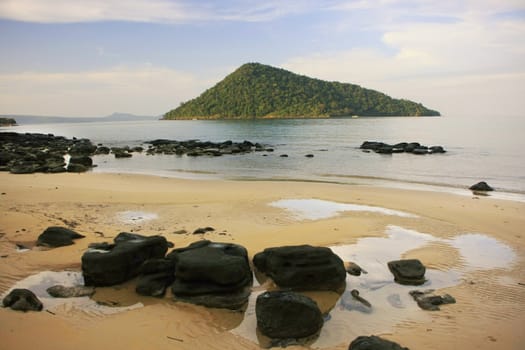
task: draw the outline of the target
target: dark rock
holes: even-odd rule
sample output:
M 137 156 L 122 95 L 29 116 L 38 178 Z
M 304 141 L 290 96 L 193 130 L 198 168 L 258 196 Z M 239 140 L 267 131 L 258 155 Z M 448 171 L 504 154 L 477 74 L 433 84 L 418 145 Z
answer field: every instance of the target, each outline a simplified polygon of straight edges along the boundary
M 74 155 L 92 155 L 96 152 L 97 146 L 92 144 L 90 140 L 86 139 L 79 139 L 81 140 L 76 140 L 72 147 L 69 150 L 69 154 L 73 156 Z
M 216 243 L 205 240 L 193 243 L 187 247 L 173 250 L 167 257 L 175 262 L 175 280 L 171 288 L 176 299 L 210 307 L 234 309 L 240 308 L 246 303 L 250 293 L 250 287 L 252 283 L 252 274 L 246 249 L 239 245 L 228 243 Z
M 123 149 L 113 149 L 113 151 L 115 158 L 128 158 L 132 157 L 132 154 L 127 151 Z
M 405 260 L 401 260 L 388 262 L 388 266 L 390 270 L 394 276 L 397 283 L 408 285 L 422 285 L 425 281 L 425 277 L 424 277 L 426 270 L 425 266 L 417 259 L 407 259 Z
M 430 153 L 446 153 L 446 150 L 441 146 L 431 146 L 429 149 Z
M 72 245 L 74 239 L 84 238 L 85 236 L 81 235 L 74 231 L 67 228 L 61 227 L 53 226 L 47 228 L 37 239 L 37 246 L 58 247 Z
M 412 154 L 419 155 L 425 155 L 429 153 L 428 148 L 424 147 L 419 147 L 412 150 Z
M 89 170 L 89 167 L 87 167 L 81 164 L 73 163 L 69 163 L 67 167 L 67 172 L 80 173 L 85 172 Z
M 349 262 L 344 265 L 346 265 L 345 268 L 347 273 L 354 276 L 360 276 L 362 272 L 366 274 L 367 272 L 360 267 L 360 266 L 353 262 Z
M 70 286 L 68 287 L 60 285 L 55 285 L 46 289 L 48 294 L 56 298 L 66 298 L 79 297 L 90 296 L 95 293 L 95 287 L 77 286 Z
M 285 158 L 289 157 L 288 156 L 287 154 L 281 154 L 280 157 Z
M 145 236 L 123 233 L 116 237 L 114 246 L 109 246 L 110 250 L 89 250 L 82 255 L 82 270 L 86 286 L 108 286 L 118 284 L 126 281 L 138 275 L 142 265 L 147 260 L 153 258 L 162 258 L 166 254 L 168 247 L 168 243 L 164 237 L 160 236 Z M 132 239 L 129 235 L 133 235 Z
M 315 156 L 312 154 L 308 154 L 304 156 L 308 158 L 312 158 Z
M 96 148 L 95 154 L 102 154 L 106 155 L 110 153 L 110 148 L 105 146 L 100 146 Z
M 484 181 L 481 182 L 479 182 L 469 187 L 470 190 L 475 191 L 491 191 L 495 190 Z
M 157 259 L 151 259 L 146 261 L 142 266 L 140 270 L 141 274 L 138 279 L 136 287 L 136 293 L 147 296 L 161 297 L 165 295 L 165 292 L 168 286 L 173 283 L 175 276 L 175 263 L 173 260 L 162 258 Z
M 323 326 L 323 318 L 318 306 L 312 299 L 303 295 L 289 291 L 273 291 L 261 293 L 257 298 L 256 303 L 256 309 L 257 327 L 261 333 L 273 339 L 297 339 L 311 337 L 317 335 Z
M 269 276 L 279 286 L 283 288 L 291 288 L 301 290 L 337 290 L 345 284 L 346 273 L 343 261 L 327 247 L 315 247 L 308 245 L 301 245 L 299 246 L 288 246 L 268 248 L 263 251 L 256 254 L 253 259 L 254 264 L 259 271 Z
M 15 174 L 31 174 L 37 172 L 41 169 L 41 165 L 39 163 L 30 161 L 25 161 L 21 160 L 23 161 L 17 161 L 12 165 L 11 165 L 9 169 L 10 173 Z
M 436 311 L 440 310 L 439 306 L 445 304 L 449 304 L 456 303 L 456 299 L 448 294 L 445 294 L 441 296 L 437 295 L 432 295 L 433 290 L 429 290 L 423 291 L 414 290 L 409 292 L 409 293 L 414 299 L 417 303 L 420 308 L 424 310 L 432 311 Z
M 41 311 L 43 308 L 43 304 L 36 296 L 33 292 L 27 289 L 13 289 L 3 300 L 3 307 L 9 307 L 14 310 L 21 311 Z
M 353 340 L 349 346 L 348 350 L 409 350 L 408 348 L 400 346 L 400 345 L 394 342 L 372 335 L 373 336 L 360 336 Z
M 216 230 L 212 227 L 206 227 L 204 228 L 199 228 L 194 231 L 193 234 L 205 234 L 205 233 L 214 231 Z
M 420 147 L 421 145 L 420 143 L 416 142 L 410 142 L 412 143 L 408 143 L 404 148 L 405 152 L 411 153 L 414 150 Z
M 375 152 L 381 154 L 392 154 L 393 152 L 393 147 L 389 145 L 384 145 L 380 147 L 376 149 L 375 148 Z
M 71 156 L 71 157 L 69 161 L 70 165 L 71 163 L 84 165 L 86 167 L 92 167 L 93 165 L 93 161 L 89 156 L 83 155 L 79 155 L 75 156 Z

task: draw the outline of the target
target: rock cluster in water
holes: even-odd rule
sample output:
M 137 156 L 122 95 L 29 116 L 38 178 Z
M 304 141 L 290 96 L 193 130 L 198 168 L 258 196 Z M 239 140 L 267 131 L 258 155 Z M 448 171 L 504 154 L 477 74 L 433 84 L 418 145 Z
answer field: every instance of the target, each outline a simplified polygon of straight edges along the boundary
M 97 155 L 113 154 L 116 158 L 129 158 L 136 152 L 140 153 L 144 151 L 143 146 L 108 147 L 100 144 L 95 146 L 89 139 L 67 138 L 51 134 L 3 132 L 0 135 L 0 171 L 8 171 L 14 174 L 27 174 L 39 172 L 48 173 L 74 172 L 78 173 L 87 171 L 94 167 L 92 156 Z M 200 141 L 196 140 L 182 141 L 160 139 L 146 142 L 150 146 L 146 151 L 147 155 L 163 154 L 168 155 L 184 155 L 192 157 L 201 156 L 220 156 L 228 154 L 243 154 L 262 151 L 271 152 L 273 149 L 261 144 L 249 141 L 237 142 L 230 141 L 220 142 Z M 66 155 L 70 156 L 66 164 Z
M 360 149 L 367 150 L 371 150 L 381 154 L 404 153 L 410 153 L 418 155 L 432 154 L 439 153 L 444 153 L 447 151 L 441 146 L 432 146 L 428 147 L 417 142 L 403 142 L 395 144 L 394 145 L 381 142 L 371 141 L 366 141 L 361 144 Z
M 81 257 L 84 286 L 67 287 L 58 285 L 46 289 L 50 295 L 56 297 L 92 296 L 96 287 L 116 285 L 137 277 L 135 290 L 138 294 L 155 297 L 163 297 L 169 287 L 175 300 L 211 307 L 241 310 L 246 306 L 251 292 L 253 277 L 247 250 L 241 245 L 200 240 L 186 247 L 174 249 L 166 255 L 168 248 L 174 246 L 161 236 L 145 236 L 133 233 L 120 232 L 111 243 L 105 242 L 90 244 L 89 248 Z M 268 248 L 254 255 L 253 264 L 259 273 L 264 274 L 276 284 L 279 289 L 264 292 L 257 297 L 255 308 L 258 332 L 269 339 L 271 344 L 281 346 L 305 343 L 318 337 L 324 322 L 324 316 L 316 302 L 298 291 L 328 290 L 342 293 L 346 278 L 345 263 L 328 248 L 301 245 Z M 393 274 L 396 282 L 406 284 L 419 284 L 424 282 L 425 267 L 418 259 L 408 259 L 388 262 L 388 266 Z M 20 311 L 42 310 L 43 306 L 34 293 L 26 289 L 13 289 L 3 300 L 3 305 Z M 439 310 L 439 305 L 456 302 L 450 295 L 439 296 L 431 295 L 431 291 L 415 291 L 410 292 L 420 307 L 426 310 Z M 350 350 L 371 349 L 387 349 L 404 350 L 398 344 L 376 337 L 357 337 L 349 346 Z M 77 238 L 75 231 L 50 226 L 38 240 L 46 239 L 48 245 L 63 246 L 61 239 Z M 371 303 L 361 296 L 356 288 L 348 294 L 368 309 L 372 308 Z M 347 271 L 356 276 L 366 272 L 355 263 L 346 263 Z M 56 236 L 48 232 L 56 232 Z
M 218 156 L 234 154 L 240 154 L 265 151 L 269 152 L 273 151 L 273 149 L 261 144 L 248 141 L 238 142 L 234 142 L 230 140 L 223 142 L 217 142 L 193 140 L 183 141 L 161 139 L 145 142 L 151 146 L 147 149 L 146 153 L 149 154 L 185 155 L 194 157 L 207 155 L 208 156 Z

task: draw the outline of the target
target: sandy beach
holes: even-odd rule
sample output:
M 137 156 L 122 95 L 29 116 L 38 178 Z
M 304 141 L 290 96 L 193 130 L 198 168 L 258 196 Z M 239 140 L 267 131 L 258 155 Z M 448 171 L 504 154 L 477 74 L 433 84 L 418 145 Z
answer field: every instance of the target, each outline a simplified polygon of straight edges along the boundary
M 438 294 L 450 293 L 458 303 L 443 306 L 440 311 L 431 312 L 418 309 L 414 302 L 391 308 L 385 300 L 393 293 L 408 294 L 393 284 L 384 292 L 369 291 L 374 311 L 344 310 L 338 295 L 308 293 L 317 300 L 322 310 L 331 314 L 318 340 L 307 347 L 326 349 L 346 349 L 355 336 L 377 334 L 412 349 L 521 349 L 525 340 L 522 330 L 525 323 L 525 203 L 484 197 L 376 187 L 305 182 L 192 180 L 121 174 L 93 174 L 15 175 L 0 173 L 0 294 L 5 294 L 16 282 L 43 271 L 80 271 L 80 257 L 91 242 L 110 241 L 121 231 L 162 236 L 179 248 L 201 239 L 240 244 L 248 249 L 250 257 L 267 247 L 304 244 L 346 248 L 353 250 L 346 260 L 363 253 L 358 249 L 366 246 L 372 261 L 382 258 L 381 244 L 391 245 L 404 258 L 419 258 L 430 271 L 427 278 L 435 276 Z M 244 313 L 211 309 L 173 301 L 169 290 L 163 300 L 136 295 L 132 281 L 121 286 L 98 288 L 93 298 L 97 301 L 125 306 L 143 303 L 142 307 L 111 314 L 97 314 L 66 303 L 43 312 L 23 313 L 0 307 L 0 337 L 3 349 L 25 349 L 37 345 L 41 349 L 90 349 L 96 347 L 125 349 L 259 349 L 251 302 Z M 38 235 L 49 226 L 69 227 L 86 236 L 70 246 L 52 249 L 34 247 Z M 276 206 L 279 201 L 292 199 L 316 213 L 316 205 L 339 203 L 357 205 L 358 210 L 344 210 L 321 218 Z M 196 228 L 211 226 L 215 231 L 200 235 L 191 234 Z M 24 252 L 16 251 L 16 243 L 32 249 Z M 253 293 L 263 291 L 266 286 L 255 283 Z M 375 207 L 382 210 L 371 211 L 359 206 Z M 403 240 L 388 243 L 401 235 Z M 365 261 L 355 261 L 367 269 Z M 357 276 L 350 283 L 360 283 Z M 290 349 L 307 348 L 292 345 Z

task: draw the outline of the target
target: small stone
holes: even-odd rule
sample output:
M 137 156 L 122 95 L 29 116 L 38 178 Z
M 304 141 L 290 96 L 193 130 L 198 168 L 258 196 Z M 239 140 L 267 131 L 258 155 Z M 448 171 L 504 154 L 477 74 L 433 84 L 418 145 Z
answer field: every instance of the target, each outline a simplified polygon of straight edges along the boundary
M 14 310 L 21 311 L 40 311 L 44 308 L 42 303 L 31 290 L 25 289 L 13 289 L 3 300 L 3 307 L 9 307 Z
M 470 190 L 475 191 L 492 191 L 495 190 L 484 181 L 482 181 L 469 187 Z

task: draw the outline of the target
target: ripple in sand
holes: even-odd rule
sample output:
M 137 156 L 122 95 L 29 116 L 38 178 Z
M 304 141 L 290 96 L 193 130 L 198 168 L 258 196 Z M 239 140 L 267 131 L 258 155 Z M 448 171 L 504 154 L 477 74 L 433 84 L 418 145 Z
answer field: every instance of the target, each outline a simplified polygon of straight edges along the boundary
M 331 201 L 315 199 L 285 199 L 269 203 L 268 205 L 290 211 L 293 217 L 299 220 L 315 220 L 324 219 L 336 216 L 345 211 L 360 211 L 377 213 L 385 215 L 390 215 L 414 218 L 418 216 L 409 213 L 380 207 L 363 205 L 339 203 Z

